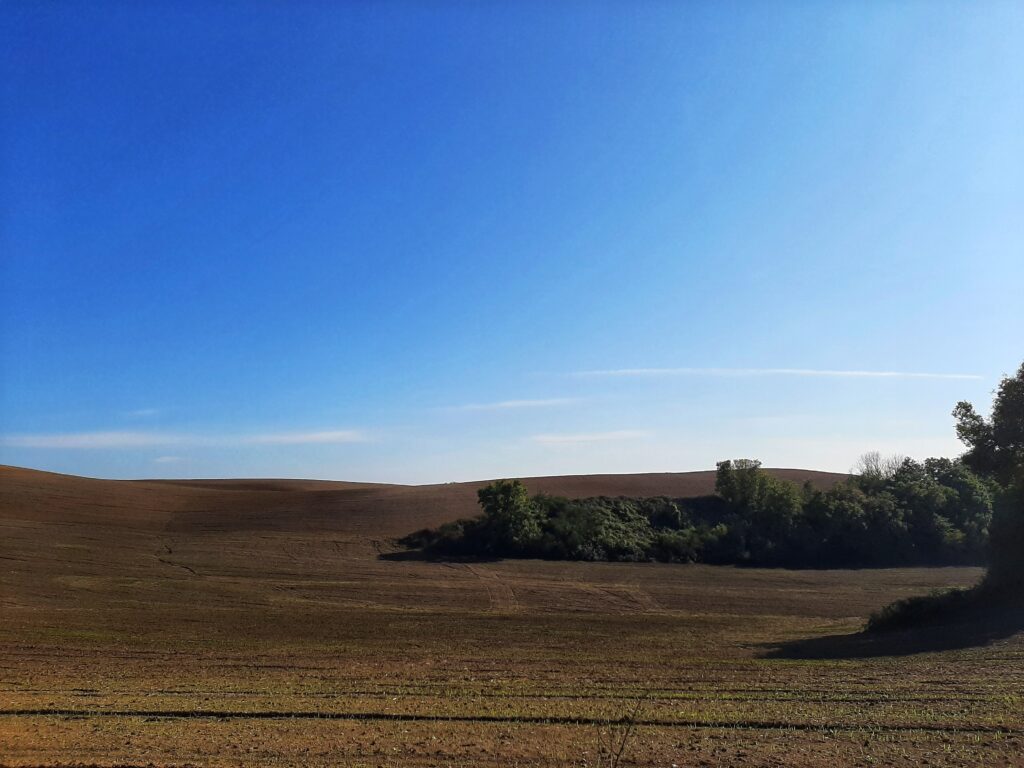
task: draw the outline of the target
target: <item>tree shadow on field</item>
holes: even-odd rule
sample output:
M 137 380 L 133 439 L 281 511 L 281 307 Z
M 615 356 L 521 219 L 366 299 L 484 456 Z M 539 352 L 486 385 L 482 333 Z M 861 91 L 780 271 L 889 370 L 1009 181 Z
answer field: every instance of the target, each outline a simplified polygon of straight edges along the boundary
M 991 605 L 975 606 L 941 622 L 930 622 L 909 629 L 855 633 L 806 639 L 771 645 L 765 658 L 796 659 L 838 659 L 909 655 L 985 646 L 1024 631 L 1024 601 Z

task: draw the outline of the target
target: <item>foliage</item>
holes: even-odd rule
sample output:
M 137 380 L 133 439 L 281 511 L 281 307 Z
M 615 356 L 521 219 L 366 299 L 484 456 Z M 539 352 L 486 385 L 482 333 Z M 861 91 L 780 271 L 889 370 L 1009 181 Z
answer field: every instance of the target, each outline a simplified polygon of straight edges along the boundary
M 1003 485 L 1010 485 L 1020 481 L 1024 467 L 1024 363 L 1015 376 L 1003 378 L 997 390 L 992 409 L 991 417 L 987 420 L 976 412 L 972 404 L 965 401 L 959 402 L 952 413 L 957 421 L 956 430 L 958 438 L 969 447 L 963 457 L 964 463 L 980 474 L 992 477 Z
M 560 499 L 540 498 L 537 504 L 547 518 L 546 532 L 539 555 L 555 559 L 639 561 L 645 560 L 654 540 L 654 532 L 649 519 L 644 513 L 643 503 L 628 499 L 600 498 L 566 502 Z
M 968 609 L 974 605 L 977 588 L 966 590 L 960 589 L 936 590 L 925 596 L 918 596 L 902 599 L 886 606 L 871 615 L 866 626 L 867 632 L 883 632 L 906 629 L 944 619 Z
M 530 497 L 520 481 L 500 480 L 478 491 L 483 515 L 413 534 L 403 542 L 438 556 L 535 557 L 574 560 L 697 562 L 797 567 L 829 567 L 980 562 L 984 555 L 992 509 L 992 489 L 961 463 L 942 459 L 919 463 L 904 459 L 898 468 L 877 476 L 857 477 L 824 491 L 779 480 L 764 472 L 756 460 L 723 461 L 717 465 L 715 496 L 684 499 L 600 497 L 573 500 L 543 495 Z
M 987 581 L 996 585 L 1012 585 L 1018 588 L 1024 587 L 1024 481 L 1019 480 L 1000 493 L 992 523 L 992 556 Z
M 990 418 L 986 419 L 977 413 L 971 403 L 960 401 L 953 412 L 957 422 L 957 435 L 968 447 L 962 462 L 993 484 L 995 500 L 995 514 L 992 523 L 992 556 L 987 581 L 995 585 L 1012 584 L 1024 586 L 1024 363 L 1015 376 L 1003 378 L 996 392 Z
M 862 455 L 854 468 L 853 473 L 858 476 L 861 487 L 881 487 L 885 482 L 894 476 L 907 457 L 897 454 L 884 457 L 879 451 L 871 451 Z
M 908 629 L 931 625 L 959 624 L 975 627 L 986 625 L 1011 627 L 1011 632 L 1018 630 L 1024 600 L 1017 586 L 998 584 L 986 580 L 970 588 L 960 589 L 935 590 L 924 596 L 915 596 L 897 601 L 872 614 L 864 628 L 869 632 L 883 632 Z
M 476 529 L 487 554 L 531 553 L 541 537 L 541 514 L 536 504 L 532 503 L 526 488 L 520 480 L 498 480 L 479 490 L 478 499 L 484 513 Z

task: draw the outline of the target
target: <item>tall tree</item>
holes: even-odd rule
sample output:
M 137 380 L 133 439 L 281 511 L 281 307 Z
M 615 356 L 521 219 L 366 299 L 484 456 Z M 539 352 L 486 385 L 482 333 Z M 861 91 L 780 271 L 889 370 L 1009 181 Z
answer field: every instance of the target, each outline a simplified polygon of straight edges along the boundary
M 979 474 L 992 478 L 1002 486 L 991 528 L 991 565 L 987 581 L 991 584 L 1001 586 L 1024 585 L 1024 363 L 1015 376 L 1003 378 L 996 392 L 990 418 L 982 417 L 969 402 L 960 401 L 952 413 L 957 420 L 957 436 L 969 447 L 962 460 Z
M 960 401 L 952 412 L 957 421 L 956 430 L 958 438 L 969 447 L 963 458 L 964 462 L 979 474 L 992 477 L 1005 486 L 1020 481 L 1024 468 L 1024 363 L 1015 375 L 1004 377 L 1001 381 L 994 398 L 991 417 L 987 420 L 977 412 L 970 402 Z
M 528 550 L 535 544 L 541 533 L 540 512 L 530 498 L 527 490 L 520 480 L 497 480 L 478 490 L 478 501 L 484 512 L 484 526 L 493 555 L 518 554 Z

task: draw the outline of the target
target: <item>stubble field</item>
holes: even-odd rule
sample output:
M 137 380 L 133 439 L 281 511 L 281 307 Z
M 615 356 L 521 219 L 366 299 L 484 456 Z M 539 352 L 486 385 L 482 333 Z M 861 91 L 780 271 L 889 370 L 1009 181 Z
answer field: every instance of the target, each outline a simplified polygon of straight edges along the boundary
M 0 467 L 0 766 L 287 766 L 606 765 L 600 750 L 618 719 L 635 712 L 636 727 L 627 744 L 626 764 L 672 766 L 797 765 L 1024 765 L 1024 636 L 975 628 L 870 640 L 855 634 L 869 612 L 896 598 L 977 580 L 977 568 L 795 571 L 647 564 L 601 564 L 518 561 L 448 563 L 403 559 L 391 540 L 415 529 L 474 513 L 475 483 L 420 487 L 289 481 L 171 483 L 99 481 Z M 529 489 L 567 495 L 644 494 L 693 495 L 711 490 L 712 473 L 532 479 Z M 828 484 L 837 477 L 792 470 L 789 477 Z

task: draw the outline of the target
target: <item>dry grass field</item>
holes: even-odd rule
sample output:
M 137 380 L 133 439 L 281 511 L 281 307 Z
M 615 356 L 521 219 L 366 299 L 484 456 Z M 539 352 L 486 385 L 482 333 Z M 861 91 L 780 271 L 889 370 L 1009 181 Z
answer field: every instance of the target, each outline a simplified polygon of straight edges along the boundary
M 304 481 L 131 482 L 94 480 L 0 467 L 0 766 L 607 766 L 599 748 L 618 720 L 639 707 L 624 764 L 649 766 L 1024 765 L 1024 635 L 978 629 L 868 639 L 855 635 L 868 613 L 898 597 L 978 580 L 978 568 L 839 571 L 793 571 L 651 564 L 598 564 L 530 561 L 429 562 L 396 556 L 394 537 L 475 512 L 475 483 L 420 487 Z M 570 495 L 692 495 L 711 491 L 713 473 L 529 479 L 529 490 Z M 838 476 L 792 470 L 781 474 L 828 484 Z

